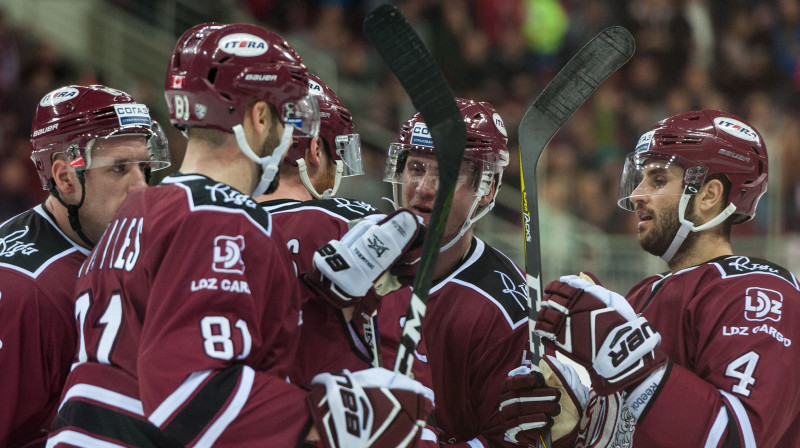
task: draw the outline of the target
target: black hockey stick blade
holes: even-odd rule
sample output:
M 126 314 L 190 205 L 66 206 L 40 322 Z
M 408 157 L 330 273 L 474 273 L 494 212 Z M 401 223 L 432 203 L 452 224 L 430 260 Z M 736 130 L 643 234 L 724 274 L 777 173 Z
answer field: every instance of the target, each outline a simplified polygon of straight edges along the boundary
M 619 26 L 612 26 L 599 33 L 575 54 L 538 96 L 522 118 L 519 129 L 521 189 L 523 222 L 525 242 L 525 267 L 528 289 L 529 325 L 532 362 L 535 367 L 544 352 L 539 338 L 533 331 L 535 322 L 542 299 L 542 272 L 540 246 L 540 233 L 537 194 L 536 171 L 540 157 L 546 146 L 556 133 L 595 90 L 604 81 L 626 63 L 632 57 L 635 50 L 635 42 L 629 31 Z
M 385 4 L 375 8 L 366 15 L 363 24 L 364 34 L 396 76 L 425 121 L 434 143 L 439 172 L 439 183 L 417 272 L 412 285 L 413 291 L 394 367 L 394 371 L 410 375 L 414 352 L 420 340 L 422 323 L 427 307 L 427 300 L 445 227 L 466 142 L 465 124 L 450 87 L 428 49 L 400 11 L 392 5 Z

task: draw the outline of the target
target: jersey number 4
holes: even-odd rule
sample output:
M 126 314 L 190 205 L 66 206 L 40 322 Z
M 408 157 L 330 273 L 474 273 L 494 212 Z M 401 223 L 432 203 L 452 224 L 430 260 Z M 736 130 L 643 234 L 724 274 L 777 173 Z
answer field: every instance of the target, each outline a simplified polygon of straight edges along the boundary
M 749 397 L 751 393 L 749 387 L 754 385 L 756 381 L 754 377 L 754 373 L 760 358 L 758 354 L 753 351 L 749 351 L 728 364 L 725 375 L 731 378 L 737 379 L 740 381 L 732 387 L 732 392 L 739 394 L 745 397 Z

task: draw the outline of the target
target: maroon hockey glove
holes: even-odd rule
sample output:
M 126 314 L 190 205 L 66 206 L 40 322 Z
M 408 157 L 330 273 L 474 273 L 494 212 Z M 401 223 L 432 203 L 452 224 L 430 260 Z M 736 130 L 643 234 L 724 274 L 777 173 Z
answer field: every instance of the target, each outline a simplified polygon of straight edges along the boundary
M 346 370 L 334 373 L 323 373 L 314 378 L 307 400 L 315 426 L 325 448 L 388 447 L 413 447 L 417 445 L 427 418 L 433 408 L 433 392 L 416 381 L 383 368 L 373 368 L 352 373 Z
M 572 448 L 576 439 L 579 421 L 586 402 L 587 388 L 581 384 L 577 373 L 569 366 L 563 364 L 552 356 L 545 356 L 539 363 L 539 368 L 520 367 L 510 372 L 502 387 L 500 414 L 505 430 L 506 439 L 522 446 L 538 447 L 541 437 L 550 431 L 553 448 Z
M 624 297 L 575 275 L 565 277 L 547 284 L 541 310 L 538 315 L 535 331 L 551 348 L 555 347 L 588 370 L 595 390 L 600 395 L 609 395 L 635 385 L 647 377 L 660 366 L 667 362 L 667 358 L 657 347 L 660 342 L 660 335 L 646 319 L 637 316 Z
M 373 283 L 383 286 L 384 273 L 409 250 L 419 231 L 420 225 L 416 216 L 406 209 L 400 209 L 376 221 L 381 215 L 372 215 L 358 223 L 339 240 L 331 240 L 316 251 L 313 258 L 313 267 L 301 275 L 301 279 L 318 295 L 339 308 L 354 306 L 361 299 L 374 290 Z M 391 291 L 384 287 L 374 292 L 383 295 Z

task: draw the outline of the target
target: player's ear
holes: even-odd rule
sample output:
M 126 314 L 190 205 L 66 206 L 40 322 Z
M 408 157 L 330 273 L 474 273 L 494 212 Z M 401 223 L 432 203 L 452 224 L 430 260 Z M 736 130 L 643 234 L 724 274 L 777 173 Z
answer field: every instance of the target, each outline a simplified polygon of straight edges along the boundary
M 698 194 L 695 200 L 696 206 L 702 214 L 715 215 L 727 205 L 722 203 L 724 198 L 724 187 L 721 181 L 717 179 L 712 179 L 705 183 Z
M 321 138 L 317 137 L 313 137 L 310 141 L 307 147 L 305 157 L 307 164 L 314 166 L 320 166 L 322 158 L 322 153 L 324 149 Z
M 72 194 L 76 189 L 76 178 L 73 171 L 64 159 L 60 158 L 54 160 L 51 168 L 52 172 L 52 178 L 61 194 L 66 195 Z
M 273 112 L 266 101 L 256 101 L 248 110 L 248 115 L 253 125 L 254 130 L 261 134 L 268 132 L 272 118 L 271 116 Z

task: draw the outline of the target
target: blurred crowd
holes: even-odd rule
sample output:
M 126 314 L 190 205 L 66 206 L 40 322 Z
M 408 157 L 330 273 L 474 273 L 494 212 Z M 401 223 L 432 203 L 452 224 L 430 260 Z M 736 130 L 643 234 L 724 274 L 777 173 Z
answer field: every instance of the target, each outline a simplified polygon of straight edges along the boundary
M 723 109 L 744 117 L 762 133 L 770 153 L 770 186 L 757 218 L 738 231 L 759 234 L 800 231 L 800 169 L 800 161 L 800 0 L 491 0 L 405 0 L 397 4 L 430 47 L 457 96 L 492 102 L 504 119 L 510 136 L 511 163 L 504 177 L 505 188 L 519 188 L 516 131 L 523 114 L 539 92 L 571 56 L 595 34 L 610 25 L 623 25 L 633 33 L 638 47 L 634 58 L 595 93 L 553 140 L 542 161 L 540 196 L 549 206 L 574 215 L 597 228 L 612 233 L 629 233 L 635 224 L 629 215 L 616 207 L 616 186 L 624 155 L 632 150 L 640 135 L 663 117 L 694 109 Z M 255 21 L 285 36 L 294 45 L 297 40 L 334 61 L 339 86 L 355 86 L 341 89 L 340 95 L 358 120 L 367 120 L 394 133 L 411 112 L 404 92 L 364 39 L 360 25 L 365 14 L 380 2 L 373 0 L 239 0 L 236 5 Z M 0 216 L 0 221 L 42 200 L 43 195 L 29 158 L 30 121 L 36 103 L 47 91 L 66 83 L 103 82 L 102 75 L 87 67 L 77 67 L 60 55 L 53 43 L 38 40 L 10 26 L 0 17 Z M 111 3 L 147 20 L 152 11 L 147 1 L 115 0 Z M 518 220 L 518 210 L 498 208 L 497 212 Z M 219 16 L 197 16 L 194 21 L 221 20 Z M 376 160 L 381 160 L 385 147 L 375 147 Z M 233 2 L 216 2 L 218 9 Z

